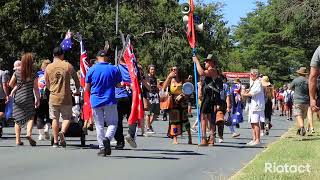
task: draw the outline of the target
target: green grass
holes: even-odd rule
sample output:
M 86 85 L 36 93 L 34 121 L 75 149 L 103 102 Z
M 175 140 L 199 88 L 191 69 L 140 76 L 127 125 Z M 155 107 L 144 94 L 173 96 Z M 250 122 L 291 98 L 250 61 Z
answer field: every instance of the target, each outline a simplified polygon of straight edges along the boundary
M 296 128 L 294 127 L 292 128 L 286 133 L 277 141 L 269 145 L 267 149 L 261 153 L 256 156 L 247 166 L 234 175 L 231 179 L 236 180 L 298 180 L 302 179 L 311 180 L 320 180 L 320 122 L 317 118 L 314 122 L 316 133 L 311 135 L 309 133 L 304 137 L 296 135 Z M 265 173 L 265 163 L 267 162 L 271 163 L 275 163 L 278 165 L 282 165 L 286 164 L 291 165 L 304 165 L 309 164 L 311 167 L 311 173 L 306 172 L 304 173 Z

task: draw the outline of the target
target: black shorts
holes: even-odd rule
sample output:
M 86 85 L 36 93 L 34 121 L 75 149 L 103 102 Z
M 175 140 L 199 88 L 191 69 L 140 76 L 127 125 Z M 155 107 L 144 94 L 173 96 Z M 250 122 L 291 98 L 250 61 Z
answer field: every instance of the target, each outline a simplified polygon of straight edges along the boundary
M 6 105 L 5 102 L 7 100 L 3 99 L 0 99 L 0 112 L 6 113 L 5 112 Z

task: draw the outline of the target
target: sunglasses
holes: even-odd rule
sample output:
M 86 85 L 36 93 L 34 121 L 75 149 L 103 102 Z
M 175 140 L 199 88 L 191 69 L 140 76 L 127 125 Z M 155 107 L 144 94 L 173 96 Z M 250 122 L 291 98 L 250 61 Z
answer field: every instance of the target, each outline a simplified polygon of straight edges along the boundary
M 173 68 L 172 71 L 177 71 L 178 69 L 177 68 Z

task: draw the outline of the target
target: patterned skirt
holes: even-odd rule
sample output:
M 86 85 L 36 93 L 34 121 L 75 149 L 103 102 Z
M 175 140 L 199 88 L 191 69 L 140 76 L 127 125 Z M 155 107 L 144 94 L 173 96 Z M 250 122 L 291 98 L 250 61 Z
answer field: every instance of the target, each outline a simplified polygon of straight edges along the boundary
M 181 107 L 177 107 L 169 110 L 169 121 L 168 134 L 167 132 L 168 137 L 172 138 L 182 134 L 184 132 L 188 130 L 190 130 L 191 125 L 188 119 L 188 115 L 187 108 Z

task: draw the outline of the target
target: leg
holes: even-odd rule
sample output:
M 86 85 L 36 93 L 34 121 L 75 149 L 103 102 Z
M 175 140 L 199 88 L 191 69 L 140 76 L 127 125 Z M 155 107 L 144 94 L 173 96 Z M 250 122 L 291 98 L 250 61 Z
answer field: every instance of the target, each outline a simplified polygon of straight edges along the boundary
M 52 132 L 54 140 L 54 144 L 57 144 L 58 143 L 58 139 L 59 127 L 59 121 L 57 119 L 53 119 L 52 122 Z
M 252 133 L 252 141 L 255 142 L 256 140 L 255 128 L 254 123 L 251 123 Z
M 16 123 L 15 122 L 15 127 L 16 141 L 16 145 L 21 145 L 22 144 L 21 139 L 21 130 L 20 126 Z
M 98 107 L 100 108 L 94 108 L 93 111 L 94 118 L 96 127 L 97 139 L 99 146 L 100 149 L 104 149 L 103 141 L 105 136 L 104 129 L 104 113 L 102 107 Z
M 118 116 L 118 120 L 117 129 L 115 134 L 114 137 L 117 142 L 117 148 L 122 148 L 124 147 L 124 143 L 123 126 L 124 110 L 124 108 L 128 108 L 125 104 L 122 99 L 119 99 L 118 102 L 117 106 Z
M 112 105 L 108 106 L 104 106 L 104 119 L 105 121 L 108 125 L 107 131 L 105 135 L 105 137 L 111 140 L 114 138 L 115 133 L 117 129 L 118 122 L 118 118 L 117 113 L 118 115 L 117 106 L 115 105 Z
M 258 144 L 259 142 L 260 144 L 260 128 L 259 123 L 253 123 L 254 132 L 255 136 L 255 141 L 254 142 Z
M 188 144 L 192 144 L 192 138 L 190 129 L 187 130 L 188 136 Z
M 312 131 L 314 130 L 313 121 L 313 113 L 310 107 L 308 107 L 307 117 L 308 121 L 308 128 L 311 132 Z
M 35 142 L 32 138 L 32 132 L 33 124 L 34 120 L 29 120 L 27 123 L 27 135 L 26 136 L 31 146 L 36 146 L 36 140 Z

